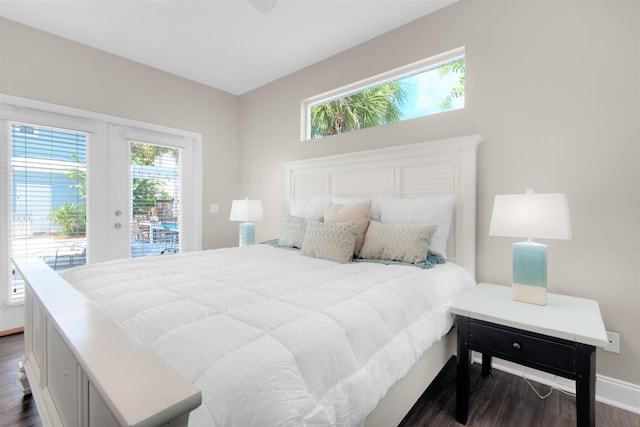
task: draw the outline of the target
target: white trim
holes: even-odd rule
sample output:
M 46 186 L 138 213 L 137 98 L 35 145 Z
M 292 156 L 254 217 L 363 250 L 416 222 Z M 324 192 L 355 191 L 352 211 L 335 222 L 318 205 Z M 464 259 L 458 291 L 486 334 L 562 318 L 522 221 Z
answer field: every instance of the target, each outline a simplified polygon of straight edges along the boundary
M 2 244 L 0 247 L 0 283 L 7 283 L 6 287 L 0 286 L 0 331 L 11 329 L 12 323 L 6 326 L 3 317 L 6 305 L 11 302 L 10 294 L 10 264 L 11 250 L 9 244 Z M 0 194 L 8 192 L 10 188 L 11 151 L 10 145 L 1 143 L 8 137 L 8 121 L 0 118 L 0 154 L 0 187 Z M 0 209 L 0 232 L 11 230 L 11 217 L 8 207 Z M 0 103 L 0 115 L 2 112 L 2 106 Z
M 18 121 L 24 120 L 26 113 L 31 117 L 35 114 L 40 114 L 44 121 L 47 116 L 58 121 L 65 119 L 76 124 L 64 124 L 67 129 L 95 132 L 95 125 L 90 122 L 96 121 L 110 123 L 137 129 L 162 133 L 202 139 L 202 135 L 198 133 L 142 121 L 64 106 L 0 93 L 0 112 L 3 118 Z
M 3 119 L 22 124 L 32 124 L 35 120 L 39 126 L 57 129 L 69 130 L 87 133 L 95 133 L 97 129 L 95 122 L 86 115 L 77 114 L 70 108 L 65 114 L 62 107 L 51 105 L 50 109 L 46 110 L 46 104 L 39 102 L 0 94 L 0 112 Z
M 631 383 L 597 374 L 596 393 L 596 400 L 606 404 L 620 408 L 633 413 L 640 414 L 640 385 Z
M 640 385 L 630 383 L 598 374 L 596 374 L 596 400 L 602 403 L 622 409 L 633 413 L 640 414 Z M 493 358 L 492 368 L 514 375 L 535 381 L 569 393 L 575 394 L 575 381 L 560 377 L 497 358 Z M 474 352 L 473 362 L 481 363 L 481 358 L 478 354 Z

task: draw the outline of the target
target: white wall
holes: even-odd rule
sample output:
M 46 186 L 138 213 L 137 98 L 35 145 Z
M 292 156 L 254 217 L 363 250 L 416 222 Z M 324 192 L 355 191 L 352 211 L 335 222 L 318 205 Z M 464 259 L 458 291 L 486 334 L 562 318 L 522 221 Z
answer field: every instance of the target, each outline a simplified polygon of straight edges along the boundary
M 640 66 L 640 3 L 636 0 L 577 0 L 551 1 L 462 0 L 456 4 L 240 97 L 241 185 L 247 195 L 263 199 L 266 222 L 257 225 L 257 239 L 277 237 L 279 218 L 285 209 L 284 176 L 280 163 L 291 160 L 481 132 L 486 137 L 479 150 L 477 280 L 508 284 L 511 280 L 511 239 L 487 236 L 494 195 L 534 189 L 538 192 L 565 192 L 569 198 L 573 227 L 572 241 L 549 241 L 549 291 L 599 300 L 607 329 L 621 333 L 621 354 L 598 352 L 597 373 L 640 385 L 640 332 L 637 326 L 640 322 L 640 222 L 637 218 L 640 207 L 640 140 L 640 122 L 636 103 L 640 97 L 640 83 L 635 75 Z M 466 46 L 466 109 L 304 143 L 300 142 L 300 100 L 459 46 Z

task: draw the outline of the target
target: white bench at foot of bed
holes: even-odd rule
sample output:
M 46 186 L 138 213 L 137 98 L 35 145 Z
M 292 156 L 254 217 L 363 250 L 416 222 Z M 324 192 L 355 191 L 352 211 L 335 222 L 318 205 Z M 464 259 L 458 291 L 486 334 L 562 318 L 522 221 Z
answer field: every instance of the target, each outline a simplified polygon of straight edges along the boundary
M 124 331 L 91 304 L 76 290 L 38 258 L 23 258 L 13 260 L 25 283 L 25 354 L 19 370 L 24 391 L 32 393 L 44 426 L 96 426 L 100 427 L 123 426 L 187 426 L 189 413 L 201 404 L 201 392 L 180 374 L 150 351 L 128 340 Z

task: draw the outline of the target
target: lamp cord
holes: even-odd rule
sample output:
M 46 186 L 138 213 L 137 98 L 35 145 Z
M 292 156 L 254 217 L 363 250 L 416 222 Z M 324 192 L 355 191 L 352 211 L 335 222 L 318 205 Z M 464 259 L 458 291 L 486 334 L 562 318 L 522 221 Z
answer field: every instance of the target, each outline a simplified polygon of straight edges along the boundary
M 524 380 L 540 399 L 543 400 L 550 396 L 555 388 L 553 386 L 549 386 L 550 388 L 547 394 L 543 395 L 534 387 L 526 377 L 524 371 L 522 374 L 523 381 Z M 575 393 L 569 392 L 566 391 L 559 388 L 558 390 L 562 393 L 571 396 L 575 397 Z M 557 375 L 553 377 L 552 382 L 557 378 Z
M 543 395 L 540 393 L 538 391 L 530 382 L 525 376 L 523 372 L 522 378 L 524 379 L 524 380 L 540 399 L 543 400 L 550 396 L 551 395 L 553 391 L 553 387 L 550 386 L 550 388 L 547 394 Z

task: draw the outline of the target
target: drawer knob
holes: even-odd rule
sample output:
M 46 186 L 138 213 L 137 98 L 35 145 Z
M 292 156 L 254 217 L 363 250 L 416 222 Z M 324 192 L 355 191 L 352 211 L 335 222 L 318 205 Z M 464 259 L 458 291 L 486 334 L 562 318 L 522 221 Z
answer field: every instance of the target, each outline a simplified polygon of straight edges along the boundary
M 519 343 L 515 342 L 512 345 L 513 349 L 518 350 L 522 349 L 521 348 L 521 345 Z

